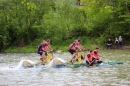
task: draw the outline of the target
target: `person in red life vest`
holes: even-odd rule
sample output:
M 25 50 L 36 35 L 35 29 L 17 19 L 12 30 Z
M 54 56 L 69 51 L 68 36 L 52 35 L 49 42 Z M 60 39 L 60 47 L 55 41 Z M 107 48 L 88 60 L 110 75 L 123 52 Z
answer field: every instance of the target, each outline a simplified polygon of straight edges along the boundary
M 80 50 L 85 50 L 85 48 L 80 44 L 80 40 L 78 39 L 79 40 L 75 40 L 71 45 L 70 43 L 69 50 L 68 51 L 72 54 L 74 54 L 75 50 L 75 48 L 78 48 Z
M 38 54 L 42 55 L 41 56 L 40 60 L 42 61 L 46 61 L 45 60 L 47 57 L 47 53 L 53 51 L 53 50 L 50 46 L 50 40 L 46 40 L 48 41 L 44 41 L 39 45 L 38 50 Z
M 96 58 L 95 63 L 102 63 L 102 59 L 98 57 L 103 57 L 104 59 L 104 57 L 98 54 L 99 50 L 99 48 L 96 48 L 93 52 L 94 58 L 95 60 Z
M 92 50 L 86 55 L 85 60 L 86 58 L 86 62 L 89 66 L 90 65 L 93 63 L 93 51 Z
M 70 43 L 69 47 L 68 51 L 73 55 L 75 52 L 75 50 L 77 46 L 76 42 L 77 44 L 77 40 L 76 40 L 71 44 Z

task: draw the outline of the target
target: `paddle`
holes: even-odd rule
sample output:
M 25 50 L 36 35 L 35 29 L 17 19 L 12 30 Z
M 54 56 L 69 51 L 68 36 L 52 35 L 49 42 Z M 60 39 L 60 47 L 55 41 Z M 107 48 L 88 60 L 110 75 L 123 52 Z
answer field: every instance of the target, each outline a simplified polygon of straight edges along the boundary
M 100 59 L 99 57 L 99 61 L 103 61 L 101 60 L 105 57 L 100 55 L 99 54 Z
M 88 67 L 97 59 L 94 59 L 90 64 L 86 65 L 86 67 Z
M 87 67 L 88 67 L 97 59 L 94 59 L 91 63 L 86 66 Z M 103 58 L 105 57 L 101 56 L 99 56 Z M 102 62 L 102 59 L 101 60 Z

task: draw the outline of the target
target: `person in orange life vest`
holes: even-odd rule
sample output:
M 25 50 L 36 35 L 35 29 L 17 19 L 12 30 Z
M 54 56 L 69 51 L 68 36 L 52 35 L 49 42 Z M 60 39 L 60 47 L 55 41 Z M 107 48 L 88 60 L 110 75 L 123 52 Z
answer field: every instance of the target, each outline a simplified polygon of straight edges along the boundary
M 69 47 L 68 51 L 73 55 L 75 52 L 75 50 L 77 46 L 76 42 L 77 44 L 77 40 L 76 40 L 71 44 L 70 43 Z
M 93 64 L 91 63 L 93 60 L 92 61 L 93 57 L 93 51 L 92 50 L 86 55 L 85 60 L 86 58 L 86 63 L 89 64 Z
M 77 47 L 81 50 L 86 50 L 81 44 L 80 42 L 82 41 L 79 39 L 76 41 Z
M 104 57 L 98 54 L 99 48 L 97 48 L 93 51 L 94 59 L 92 60 L 96 59 L 95 62 L 96 63 L 102 63 L 102 59 L 98 57 L 103 57 L 104 59 Z

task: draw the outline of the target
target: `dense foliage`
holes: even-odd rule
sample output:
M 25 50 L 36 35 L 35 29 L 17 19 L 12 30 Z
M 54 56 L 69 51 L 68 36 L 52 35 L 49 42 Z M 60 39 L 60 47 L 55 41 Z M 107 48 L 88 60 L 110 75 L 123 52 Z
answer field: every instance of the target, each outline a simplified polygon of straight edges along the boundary
M 114 40 L 116 36 L 117 38 L 120 34 L 121 35 L 125 44 L 128 44 L 128 39 L 130 36 L 129 31 L 130 33 L 130 0 L 0 0 L 0 49 L 5 49 L 11 46 L 21 46 L 30 45 L 37 46 L 43 40 L 47 39 L 51 39 L 53 45 L 67 45 L 73 41 L 73 40 L 78 38 L 82 39 L 82 43 L 84 44 L 89 42 L 92 43 L 100 45 L 104 45 L 105 42 L 109 37 Z

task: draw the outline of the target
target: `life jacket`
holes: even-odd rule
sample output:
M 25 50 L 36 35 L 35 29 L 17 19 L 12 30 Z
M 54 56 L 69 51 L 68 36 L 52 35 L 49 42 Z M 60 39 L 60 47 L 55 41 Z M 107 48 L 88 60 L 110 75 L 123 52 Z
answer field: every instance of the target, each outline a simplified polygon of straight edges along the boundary
M 38 51 L 42 51 L 42 45 L 41 43 L 38 47 Z
M 76 42 L 76 46 L 79 46 L 80 44 L 80 42 Z
M 46 41 L 45 43 L 43 43 L 39 44 L 38 49 L 38 51 L 42 51 L 44 47 L 45 48 L 47 45 Z
M 74 41 L 71 45 L 70 43 L 69 49 L 75 50 L 76 46 L 76 43 Z
M 86 57 L 87 62 L 88 61 L 92 61 L 93 56 L 92 53 L 88 53 Z
M 98 50 L 94 50 L 93 52 L 94 56 L 94 58 L 98 58 Z

